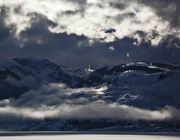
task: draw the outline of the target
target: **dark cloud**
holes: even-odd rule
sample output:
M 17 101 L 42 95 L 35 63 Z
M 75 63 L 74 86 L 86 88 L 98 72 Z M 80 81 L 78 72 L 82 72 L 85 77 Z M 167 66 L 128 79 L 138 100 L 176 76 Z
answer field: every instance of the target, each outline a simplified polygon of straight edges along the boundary
M 180 1 L 178 0 L 142 0 L 140 1 L 147 5 L 153 8 L 159 16 L 165 20 L 169 21 L 171 25 L 176 27 L 180 27 Z
M 58 63 L 62 65 L 66 65 L 74 67 L 86 67 L 89 65 L 95 66 L 112 65 L 133 61 L 143 61 L 141 60 L 164 62 L 177 62 L 180 58 L 180 50 L 174 46 L 175 47 L 168 47 L 168 41 L 160 46 L 161 47 L 152 48 L 149 43 L 143 43 L 137 47 L 133 44 L 136 40 L 129 38 L 120 39 L 116 41 L 109 43 L 105 43 L 94 41 L 93 45 L 89 44 L 89 39 L 84 36 L 78 36 L 74 34 L 60 33 L 52 33 L 48 30 L 48 26 L 53 24 L 42 17 L 38 17 L 34 22 L 31 28 L 26 31 L 22 32 L 20 36 L 21 39 L 19 40 L 10 35 L 3 41 L 0 42 L 0 56 L 3 57 L 30 56 L 39 56 L 47 58 Z M 113 46 L 115 49 L 114 54 L 109 51 L 109 46 Z M 139 34 L 143 35 L 143 32 L 139 32 Z M 130 57 L 127 57 L 127 53 L 129 53 Z M 23 44 L 23 48 L 19 47 Z M 178 42 L 175 39 L 174 42 Z M 173 41 L 172 39 L 171 45 Z
M 6 15 L 7 10 L 6 7 L 0 7 L 1 11 L 0 9 L 0 42 L 7 38 L 10 34 L 10 33 L 9 29 L 5 26 L 4 22 L 4 18 Z
M 109 65 L 113 65 L 133 61 L 140 61 L 144 60 L 148 61 L 169 62 L 171 63 L 180 61 L 180 43 L 179 39 L 172 36 L 164 38 L 163 42 L 156 47 L 152 47 L 150 42 L 142 39 L 149 35 L 145 32 L 139 30 L 134 34 L 138 34 L 143 41 L 138 45 L 134 44 L 137 40 L 130 37 L 125 37 L 121 39 L 116 38 L 116 40 L 112 42 L 104 42 L 94 39 L 89 39 L 87 36 L 64 32 L 60 33 L 54 33 L 49 30 L 49 27 L 55 27 L 59 25 L 50 20 L 45 16 L 35 12 L 28 15 L 31 19 L 31 27 L 20 33 L 18 37 L 14 35 L 16 31 L 12 30 L 13 26 L 6 26 L 4 22 L 7 15 L 9 9 L 5 7 L 1 7 L 0 26 L 0 57 L 3 58 L 21 56 L 39 56 L 47 58 L 58 63 L 62 65 L 66 65 L 74 67 L 86 67 L 89 65 L 98 66 Z M 159 1 L 155 6 L 155 1 L 150 2 L 143 0 L 144 3 L 155 8 L 159 5 L 159 9 L 163 4 L 167 4 Z M 104 31 L 108 33 L 112 32 L 113 34 L 117 32 L 116 28 L 111 27 Z M 71 14 L 76 14 L 76 11 L 67 10 L 65 13 L 66 15 Z M 157 37 L 159 35 L 155 30 L 151 38 Z M 129 12 L 126 16 L 135 16 L 133 12 Z M 113 53 L 109 50 L 109 46 L 113 46 L 114 50 Z M 173 1 L 172 4 L 177 2 L 179 1 Z M 76 1 L 80 4 L 81 4 L 81 1 Z
M 8 29 L 7 29 L 1 21 L 2 21 L 0 17 L 0 42 L 7 38 L 8 37 L 10 33 Z
M 109 4 L 111 7 L 119 9 L 123 9 L 122 10 L 126 8 L 127 4 L 128 3 L 126 3 L 121 0 L 119 1 L 110 1 Z
M 106 30 L 103 32 L 108 33 L 112 33 L 116 32 L 116 30 L 112 28 Z

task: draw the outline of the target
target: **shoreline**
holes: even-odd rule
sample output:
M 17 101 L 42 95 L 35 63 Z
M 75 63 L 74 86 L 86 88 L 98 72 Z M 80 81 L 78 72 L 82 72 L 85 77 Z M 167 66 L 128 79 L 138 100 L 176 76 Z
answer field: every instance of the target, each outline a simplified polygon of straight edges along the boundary
M 149 136 L 147 135 L 156 136 L 179 136 L 180 138 L 180 132 L 115 132 L 117 131 L 113 132 L 109 132 L 105 131 L 101 132 L 93 131 L 13 131 L 7 132 L 1 131 L 0 133 L 0 137 L 5 136 L 36 136 L 40 135 L 38 136 L 53 135 L 51 136 L 56 135 L 140 135 Z

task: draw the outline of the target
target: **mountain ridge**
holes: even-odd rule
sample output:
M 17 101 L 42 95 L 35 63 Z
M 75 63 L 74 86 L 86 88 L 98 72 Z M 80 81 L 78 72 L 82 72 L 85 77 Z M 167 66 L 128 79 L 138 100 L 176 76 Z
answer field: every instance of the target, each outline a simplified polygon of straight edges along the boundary
M 179 97 L 177 93 L 180 92 L 178 87 L 179 67 L 166 64 L 158 63 L 144 62 L 146 61 L 136 62 L 100 68 L 93 71 L 88 75 L 82 77 L 81 72 L 80 74 L 78 69 L 77 71 L 70 68 L 65 67 L 65 68 L 50 61 L 48 59 L 32 57 L 17 57 L 5 62 L 0 62 L 0 87 L 1 91 L 0 98 L 4 99 L 13 97 L 18 98 L 26 92 L 31 90 L 36 89 L 44 85 L 61 83 L 73 89 L 84 88 L 89 88 L 96 89 L 100 92 L 104 92 L 108 95 L 111 92 L 110 98 L 105 97 L 103 100 L 116 102 L 123 103 L 125 98 L 128 100 L 136 100 L 135 96 L 138 96 L 137 92 L 138 92 L 145 97 L 145 93 L 148 92 L 153 94 L 152 97 L 157 91 L 157 95 L 163 96 L 167 96 L 167 98 L 171 98 L 175 95 Z M 167 86 L 175 92 L 171 96 L 168 91 Z M 17 90 L 18 91 L 17 95 L 13 92 Z M 121 99 L 117 100 L 121 94 Z M 174 103 L 179 105 L 175 100 Z M 163 89 L 167 89 L 166 93 Z M 176 82 L 170 85 L 174 81 Z M 6 89 L 8 89 L 6 93 Z M 139 106 L 143 107 L 142 105 Z

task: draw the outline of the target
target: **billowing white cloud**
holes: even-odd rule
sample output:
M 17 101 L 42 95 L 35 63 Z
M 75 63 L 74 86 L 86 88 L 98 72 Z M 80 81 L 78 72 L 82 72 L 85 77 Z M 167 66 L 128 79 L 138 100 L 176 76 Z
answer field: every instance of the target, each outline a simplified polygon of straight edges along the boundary
M 40 88 L 26 93 L 21 97 L 17 99 L 4 100 L 0 102 L 0 117 L 20 117 L 34 119 L 56 118 L 63 119 L 103 119 L 101 118 L 108 119 L 121 119 L 144 120 L 159 120 L 180 119 L 180 112 L 178 109 L 168 106 L 161 109 L 151 110 L 147 109 L 143 109 L 131 106 L 121 104 L 117 103 L 109 102 L 108 103 L 95 97 L 101 96 L 107 88 L 106 87 L 102 87 L 98 89 L 96 88 L 82 88 L 72 89 L 67 87 L 63 84 L 50 84 L 48 85 L 44 85 Z
M 56 106 L 51 106 L 41 105 L 43 106 L 37 108 L 27 107 L 12 107 L 10 106 L 0 107 L 0 116 L 4 115 L 9 116 L 16 116 L 35 119 L 55 118 L 64 119 L 116 119 L 122 119 L 143 120 L 162 120 L 175 119 L 179 119 L 180 115 L 180 111 L 176 109 L 171 107 L 167 107 L 160 110 L 153 110 L 141 109 L 134 107 L 124 105 L 120 105 L 115 103 L 114 104 L 110 104 L 102 102 L 93 102 L 89 104 L 83 105 L 78 104 L 76 105 L 64 104 Z
M 75 1 L 71 0 L 32 0 L 20 0 L 16 1 L 8 0 L 1 0 L 0 5 L 1 6 L 9 7 L 9 10 L 6 16 L 5 20 L 6 26 L 15 26 L 16 35 L 18 35 L 23 31 L 31 27 L 34 12 L 44 16 L 49 20 L 55 23 L 57 26 L 49 26 L 48 28 L 50 32 L 56 33 L 60 33 L 65 32 L 69 34 L 73 33 L 79 35 L 84 35 L 90 39 L 101 40 L 108 42 L 114 41 L 116 37 L 117 38 L 122 38 L 126 36 L 132 37 L 137 39 L 139 44 L 142 41 L 137 32 L 141 31 L 146 34 L 142 37 L 147 41 L 151 41 L 152 45 L 156 45 L 160 43 L 162 39 L 169 35 L 175 35 L 179 38 L 179 29 L 174 29 L 171 27 L 169 22 L 162 19 L 156 14 L 155 10 L 143 4 L 138 0 L 131 1 L 121 0 L 82 0 Z M 109 33 L 104 31 L 112 28 L 116 31 Z

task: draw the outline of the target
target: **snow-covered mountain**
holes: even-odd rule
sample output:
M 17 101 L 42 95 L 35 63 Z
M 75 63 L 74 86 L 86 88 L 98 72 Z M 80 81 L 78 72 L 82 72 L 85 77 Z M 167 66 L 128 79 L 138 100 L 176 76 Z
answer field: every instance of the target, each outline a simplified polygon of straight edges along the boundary
M 27 82 L 34 81 L 37 81 L 31 75 L 31 73 L 25 69 L 20 65 L 14 61 L 12 60 L 1 60 L 0 63 L 0 99 L 8 98 L 11 97 L 16 98 L 20 96 L 20 95 L 26 91 L 27 91 L 27 88 L 32 88 L 32 86 L 35 85 L 31 82 L 31 85 L 28 85 Z M 31 87 L 28 87 L 29 86 Z
M 64 70 L 60 66 L 54 63 L 49 61 L 48 59 L 34 57 L 30 56 L 32 57 L 21 57 L 11 59 L 13 60 L 17 63 L 21 65 L 28 71 L 32 73 L 32 75 L 41 81 L 48 83 L 60 83 L 60 82 L 64 83 L 68 85 L 73 85 L 78 82 L 79 78 L 79 77 L 75 75 L 71 75 L 67 73 L 69 72 L 63 71 Z
M 167 105 L 178 107 L 180 107 L 180 101 L 179 103 L 180 97 L 180 87 L 179 89 L 180 83 L 180 73 L 176 71 L 165 71 L 156 73 L 152 73 L 150 74 L 143 71 L 125 71 L 120 74 L 112 79 L 111 83 L 108 86 L 108 90 L 107 90 L 105 95 L 102 100 L 106 100 L 108 102 L 116 102 L 120 104 L 124 104 L 141 108 L 146 108 L 150 109 L 161 108 Z
M 168 65 L 166 64 L 157 63 L 141 62 L 133 62 L 135 63 L 120 64 L 122 65 L 112 66 L 107 66 L 96 70 L 89 75 L 81 82 L 79 86 L 98 86 L 104 84 L 111 84 L 117 79 L 119 75 L 127 72 L 129 73 L 133 73 L 140 72 L 146 74 L 152 75 L 158 73 L 162 75 L 165 73 L 172 71 L 172 72 L 180 70 L 180 67 Z M 163 78 L 163 75 L 162 77 L 159 78 Z M 130 77 L 129 79 L 131 79 Z
M 96 88 L 106 87 L 104 92 L 105 94 L 99 96 L 99 99 L 103 100 L 107 102 L 115 102 L 120 104 L 124 104 L 138 107 L 143 108 L 147 108 L 151 109 L 160 108 L 169 105 L 173 106 L 180 107 L 180 101 L 179 103 L 180 97 L 180 67 L 164 64 L 159 63 L 139 62 L 123 64 L 122 65 L 107 67 L 100 68 L 93 72 L 81 81 L 76 87 L 98 87 Z
M 138 129 L 144 130 L 145 127 L 149 132 L 149 126 L 156 126 L 155 128 L 150 130 L 164 130 L 170 128 L 180 128 L 178 118 L 180 103 L 180 67 L 167 64 L 144 62 L 138 62 L 123 64 L 115 66 L 108 66 L 94 70 L 87 74 L 82 70 L 78 69 L 74 69 L 67 67 L 58 65 L 48 60 L 48 59 L 32 57 L 19 57 L 8 60 L 1 60 L 0 65 L 0 129 L 6 130 L 10 130 L 13 128 L 15 130 L 83 130 L 94 129 L 99 131 L 108 129 L 113 130 L 118 130 Z M 165 121 L 169 119 L 175 119 L 176 125 L 170 122 L 167 126 L 152 121 Z M 129 122 L 129 120 L 144 120 L 141 122 Z M 15 119 L 17 123 L 12 125 Z M 20 115 L 23 119 L 19 120 Z M 32 125 L 28 125 L 30 121 Z M 5 116 L 11 116 L 10 118 Z
M 82 78 L 75 75 L 71 75 L 63 70 L 62 70 L 61 66 L 58 65 L 48 60 L 43 58 L 31 57 L 16 57 L 18 58 L 13 58 L 9 60 L 1 60 L 0 63 L 0 92 L 1 90 L 0 98 L 7 98 L 12 97 L 16 98 L 18 97 L 25 92 L 33 88 L 36 88 L 43 84 L 54 83 L 63 83 L 69 86 L 71 86 L 78 83 L 81 79 Z
M 52 62 L 47 59 L 34 57 L 17 57 L 10 60 L 6 60 L 0 61 L 0 87 L 2 92 L 0 96 L 5 97 L 11 97 L 9 94 L 17 90 L 14 89 L 21 89 L 19 94 L 32 88 L 36 88 L 43 84 L 54 83 L 62 83 L 70 87 L 76 88 L 91 87 L 98 88 L 106 85 L 108 89 L 107 93 L 108 97 L 110 92 L 113 96 L 111 100 L 114 101 L 117 99 L 120 103 L 125 102 L 125 97 L 130 98 L 134 98 L 139 95 L 148 97 L 148 95 L 144 93 L 151 93 L 156 94 L 157 97 L 162 96 L 172 95 L 171 99 L 172 98 L 176 97 L 173 95 L 180 92 L 179 83 L 179 77 L 180 67 L 165 64 L 157 63 L 142 62 L 138 62 L 123 64 L 115 66 L 108 66 L 92 71 L 88 76 L 81 69 L 74 69 L 67 67 L 58 65 Z M 162 95 L 157 92 L 161 90 Z M 10 96 L 4 96 L 5 93 Z M 118 99 L 121 94 L 122 98 Z M 172 93 L 166 93 L 174 91 Z M 170 98 L 169 96 L 166 98 Z M 115 96 L 118 95 L 118 97 Z

